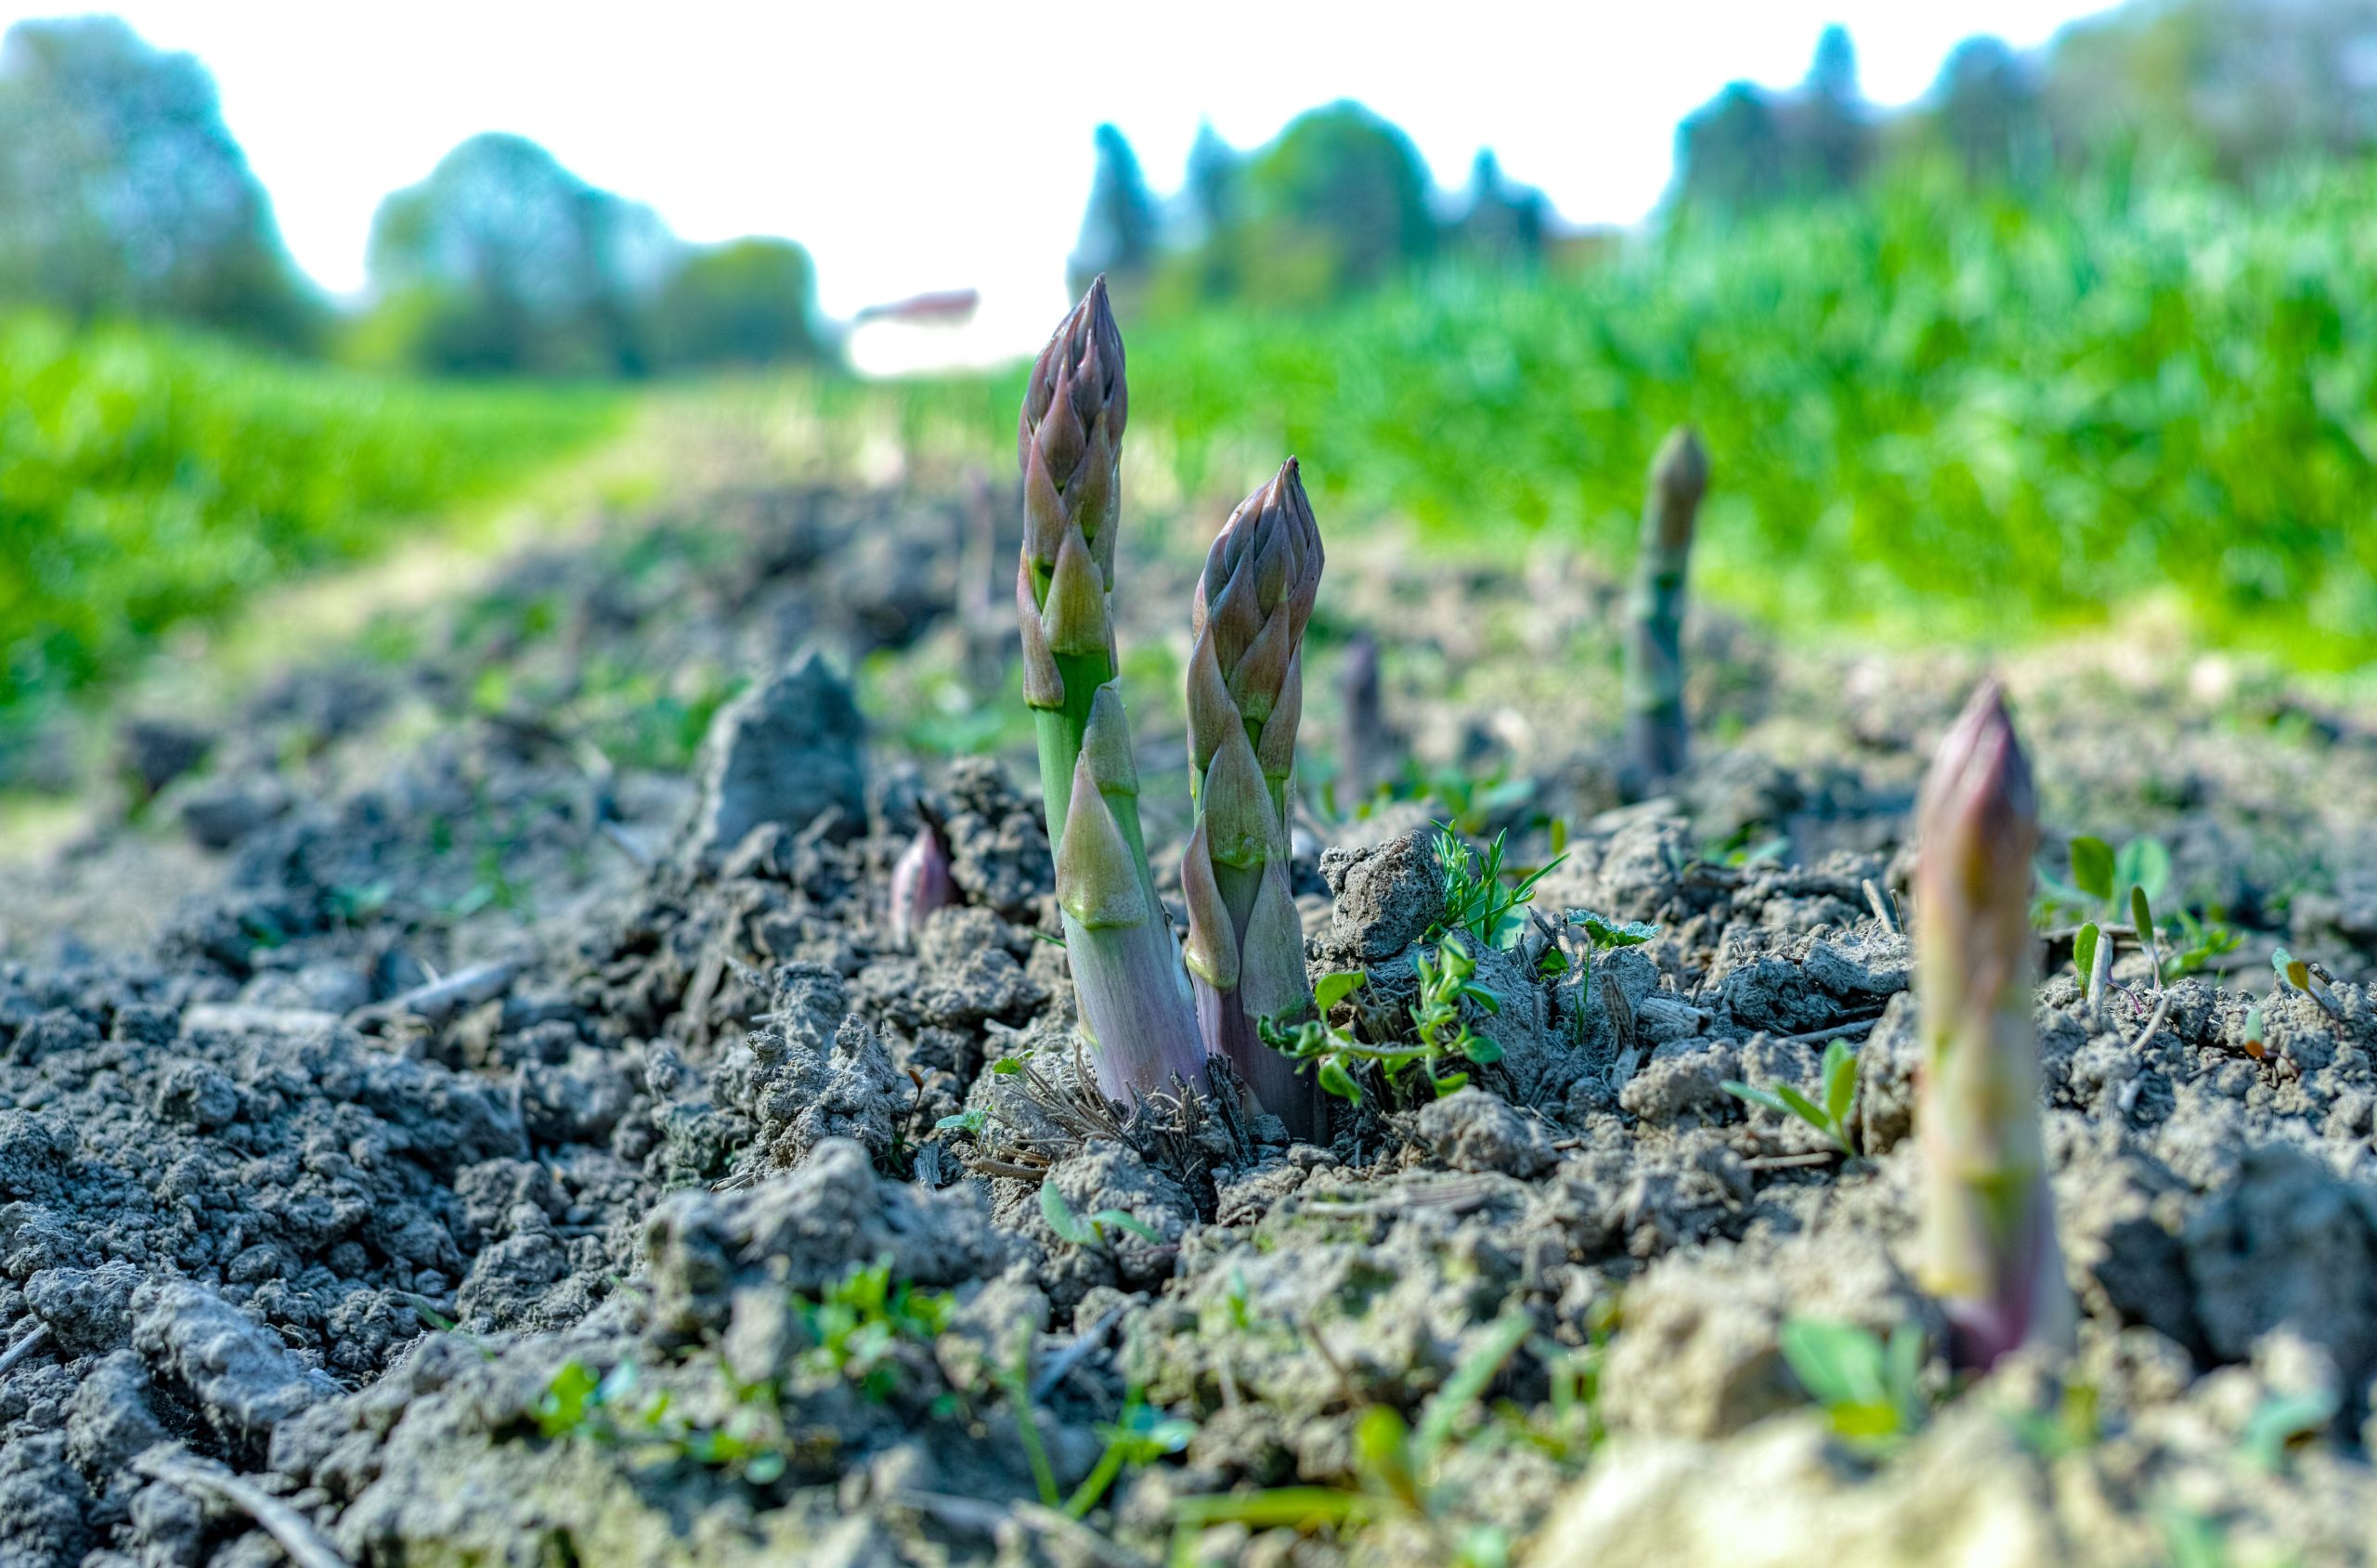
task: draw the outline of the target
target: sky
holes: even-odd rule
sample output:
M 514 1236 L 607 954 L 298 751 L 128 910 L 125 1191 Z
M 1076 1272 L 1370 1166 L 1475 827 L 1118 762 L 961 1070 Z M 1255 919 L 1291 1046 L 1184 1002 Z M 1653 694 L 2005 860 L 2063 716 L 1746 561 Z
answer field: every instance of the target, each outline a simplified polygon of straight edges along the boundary
M 981 346 L 988 354 L 1034 346 L 1063 306 L 1063 276 L 1091 179 L 1093 127 L 1117 123 L 1161 194 L 1176 189 L 1201 120 L 1240 148 L 1261 144 L 1300 110 L 1345 96 L 1359 98 L 1409 133 L 1440 187 L 1463 186 L 1476 150 L 1490 145 L 1509 177 L 1541 188 L 1567 223 L 1633 225 L 1649 214 L 1670 178 L 1675 123 L 1731 79 L 1785 86 L 1801 79 L 1821 28 L 1837 20 L 1852 32 L 1867 97 L 1890 105 L 1920 97 L 1956 41 L 1984 31 L 2028 48 L 2100 5 L 2085 0 L 1586 0 L 1544 6 L 1212 1 L 1093 6 L 905 0 L 647 3 L 409 0 L 402 6 L 291 0 L 125 0 L 112 8 L 155 45 L 195 52 L 217 79 L 226 119 L 269 193 L 295 260 L 333 293 L 360 291 L 370 217 L 382 196 L 423 178 L 444 152 L 474 132 L 506 130 L 538 139 L 582 178 L 653 206 L 682 239 L 706 242 L 761 232 L 798 239 L 816 260 L 822 306 L 832 317 L 929 290 L 981 290 Z M 62 7 L 0 0 L 0 26 Z

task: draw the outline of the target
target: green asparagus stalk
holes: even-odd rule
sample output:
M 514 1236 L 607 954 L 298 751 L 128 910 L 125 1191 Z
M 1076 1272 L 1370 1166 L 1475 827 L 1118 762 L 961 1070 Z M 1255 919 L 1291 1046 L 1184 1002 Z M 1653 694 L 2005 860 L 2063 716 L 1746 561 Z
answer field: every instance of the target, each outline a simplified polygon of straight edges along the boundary
M 1023 477 L 1025 532 L 1017 585 L 1027 704 L 1034 713 L 1047 829 L 1056 857 L 1057 890 L 1083 1027 L 1092 1040 L 1100 1089 L 1124 1103 L 1165 1088 L 1174 1077 L 1201 1084 L 1204 1056 L 1176 944 L 1146 862 L 1129 727 L 1115 680 L 1117 666 L 1111 605 L 1119 507 L 1119 454 L 1127 414 L 1124 348 L 1101 277 L 1061 324 L 1034 365 L 1019 420 L 1019 459 Z
M 2013 1349 L 2034 1342 L 2070 1350 L 2075 1313 L 2058 1248 L 2038 1110 L 2041 1071 L 2033 1013 L 2035 940 L 2029 923 L 2033 863 L 2039 835 L 2033 778 L 1995 683 L 1979 689 L 1940 747 L 1918 806 L 1917 956 L 1925 1049 L 1916 1118 L 1925 1166 L 1920 1276 L 1951 1322 L 1953 1356 L 1962 1365 L 1984 1369 Z
M 1194 643 L 1186 682 L 1195 821 L 1181 878 L 1188 920 L 1186 953 L 1205 1050 L 1227 1057 L 1264 1108 L 1281 1117 L 1292 1135 L 1311 1139 L 1320 1130 L 1317 1091 L 1288 1059 L 1261 1042 L 1257 1026 L 1267 1017 L 1295 1023 L 1312 1012 L 1301 923 L 1290 890 L 1288 812 L 1302 697 L 1302 640 L 1317 594 L 1324 557 L 1317 527 L 1292 457 L 1274 479 L 1238 506 L 1212 545 L 1192 608 Z
M 1682 771 L 1688 756 L 1682 640 L 1688 566 L 1697 510 L 1708 482 L 1708 459 L 1694 429 L 1683 425 L 1669 434 L 1652 466 L 1635 578 L 1629 604 L 1630 627 L 1625 683 L 1628 716 L 1627 763 L 1640 784 L 1647 788 Z

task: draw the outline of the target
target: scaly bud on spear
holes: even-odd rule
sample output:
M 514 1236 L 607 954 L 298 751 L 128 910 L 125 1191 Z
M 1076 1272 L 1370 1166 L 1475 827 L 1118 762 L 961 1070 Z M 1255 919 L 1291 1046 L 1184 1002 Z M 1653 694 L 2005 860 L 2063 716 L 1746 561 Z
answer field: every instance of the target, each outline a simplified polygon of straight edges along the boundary
M 1116 659 L 1111 605 L 1119 508 L 1119 455 L 1127 412 L 1124 348 L 1101 276 L 1060 326 L 1034 364 L 1020 412 L 1018 454 L 1023 478 L 1025 527 L 1017 587 L 1027 704 L 1034 713 L 1046 822 L 1057 864 L 1059 900 L 1083 1026 L 1094 1042 L 1100 1089 L 1124 1103 L 1167 1087 L 1173 1076 L 1201 1084 L 1204 1056 L 1170 923 L 1149 874 L 1137 810 L 1137 786 L 1126 715 L 1115 687 Z
M 1288 810 L 1302 697 L 1302 644 L 1322 570 L 1323 550 L 1292 457 L 1272 481 L 1239 505 L 1212 545 L 1194 601 L 1187 692 L 1195 823 L 1183 866 L 1183 893 L 1189 914 L 1186 958 L 1194 981 L 1199 1025 L 1208 1052 L 1227 1056 L 1266 1109 L 1280 1116 L 1292 1135 L 1311 1139 L 1320 1127 L 1315 1085 L 1259 1039 L 1258 1023 L 1266 1017 L 1297 1022 L 1312 1010 L 1301 925 L 1290 889 Z
M 1685 425 L 1671 433 L 1660 448 L 1652 468 L 1635 578 L 1629 603 L 1630 628 L 1624 690 L 1628 712 L 1627 762 L 1637 782 L 1646 789 L 1683 770 L 1689 751 L 1682 638 L 1688 565 L 1697 510 L 1708 482 L 1708 459 L 1694 429 Z
M 2025 1343 L 2072 1348 L 2076 1315 L 2057 1245 L 2039 1116 L 2040 1069 L 2033 1011 L 2035 958 L 2029 908 L 2039 834 L 2033 779 L 1994 680 L 1977 692 L 1936 754 L 1918 805 L 1917 954 L 1925 1052 L 1916 1115 L 1925 1166 L 1920 1277 L 1949 1318 L 1957 1364 L 1981 1369 Z
M 949 855 L 932 817 L 926 814 L 917 833 L 895 862 L 890 875 L 890 914 L 895 945 L 908 949 L 932 913 L 955 901 L 956 894 Z

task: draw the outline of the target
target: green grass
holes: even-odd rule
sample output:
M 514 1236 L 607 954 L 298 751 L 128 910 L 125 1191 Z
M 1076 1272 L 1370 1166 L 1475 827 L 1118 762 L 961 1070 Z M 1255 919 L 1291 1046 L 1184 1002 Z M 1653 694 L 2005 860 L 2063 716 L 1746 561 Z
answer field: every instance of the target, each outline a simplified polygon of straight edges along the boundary
M 1171 324 L 1129 324 L 1133 441 L 1169 463 L 1184 491 L 1209 503 L 1250 485 L 1292 450 L 1329 528 L 1399 512 L 1449 544 L 1543 529 L 1580 540 L 1616 564 L 1630 556 L 1647 463 L 1668 427 L 1688 417 L 1707 436 L 1715 465 L 1699 571 L 1720 596 L 1792 628 L 2002 641 L 2103 622 L 2141 594 L 2176 598 L 2205 638 L 2336 667 L 2377 653 L 2377 169 L 2361 166 L 2280 180 L 2257 195 L 2182 181 L 2085 187 L 2016 202 L 1915 175 L 1861 200 L 1643 242 L 1600 269 L 1552 279 L 1446 274 L 1305 318 L 1219 314 Z M 910 385 L 901 416 L 909 432 L 962 433 L 992 461 L 1011 428 L 1020 375 Z
M 505 486 L 614 427 L 626 403 L 612 391 L 437 384 L 388 379 L 272 358 L 208 340 L 123 325 L 77 330 L 44 315 L 0 316 L 0 735 L 41 707 L 120 677 L 175 623 L 224 614 L 253 591 L 307 568 L 360 555 Z

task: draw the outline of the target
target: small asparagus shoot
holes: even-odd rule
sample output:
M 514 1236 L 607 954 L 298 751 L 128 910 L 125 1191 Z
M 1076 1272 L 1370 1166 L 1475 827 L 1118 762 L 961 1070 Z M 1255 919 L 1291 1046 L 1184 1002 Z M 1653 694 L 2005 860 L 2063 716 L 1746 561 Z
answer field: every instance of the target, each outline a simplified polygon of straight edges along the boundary
M 1364 631 L 1349 641 L 1337 677 L 1344 713 L 1337 805 L 1347 811 L 1364 800 L 1388 770 L 1392 741 L 1384 720 L 1381 689 L 1380 652 L 1376 640 Z
M 1047 830 L 1056 855 L 1057 890 L 1083 1028 L 1093 1043 L 1099 1087 L 1125 1104 L 1167 1087 L 1173 1077 L 1202 1084 L 1204 1053 L 1170 923 L 1149 872 L 1139 820 L 1135 754 L 1119 689 L 1111 603 L 1119 515 L 1119 456 L 1128 412 L 1124 348 L 1101 277 L 1063 321 L 1033 366 L 1018 426 L 1026 518 L 1017 589 L 1027 704 L 1034 713 Z
M 916 937 L 932 913 L 957 901 L 949 855 L 935 823 L 927 815 L 915 836 L 893 865 L 890 880 L 890 914 L 894 944 L 903 949 L 913 947 Z
M 1630 771 L 1645 790 L 1682 771 L 1689 756 L 1682 639 L 1688 566 L 1697 511 L 1708 481 L 1709 460 L 1695 431 L 1688 425 L 1674 430 L 1661 447 L 1652 467 L 1636 574 L 1629 603 L 1630 628 L 1624 684 L 1628 717 L 1627 759 Z
M 1263 1019 L 1297 1022 L 1312 1012 L 1302 928 L 1288 881 L 1288 814 L 1301 701 L 1303 636 L 1316 600 L 1323 561 L 1321 542 L 1292 457 L 1270 482 L 1240 503 L 1216 537 L 1196 591 L 1187 691 L 1194 822 L 1181 878 L 1189 924 L 1185 954 L 1194 983 L 1199 1025 L 1208 1053 L 1227 1056 L 1263 1107 L 1280 1117 L 1294 1136 L 1311 1139 L 1319 1132 L 1319 1106 L 1311 1082 L 1259 1037 Z
M 1960 1365 L 1981 1370 L 2025 1343 L 2071 1349 L 2075 1314 L 2056 1240 L 2040 1122 L 2038 1047 L 2032 1016 L 2034 957 L 2028 914 L 2039 834 L 2033 778 L 1997 687 L 1993 680 L 1978 690 L 1934 758 L 1919 803 L 1917 959 L 1925 1048 L 1916 1116 L 1925 1164 L 1920 1276 L 1952 1324 L 1952 1353 Z

